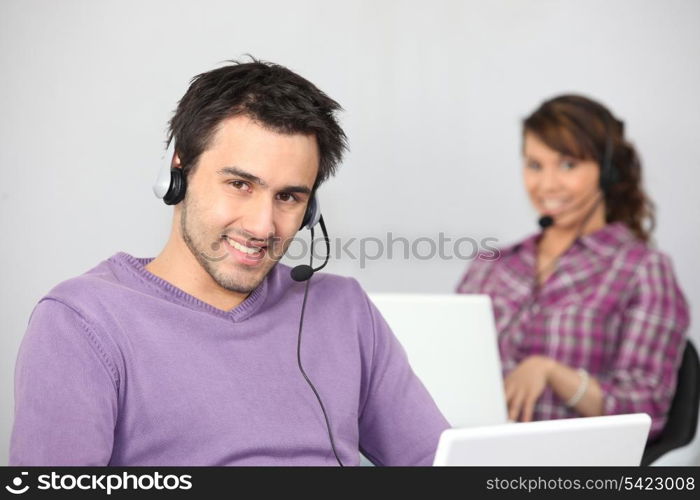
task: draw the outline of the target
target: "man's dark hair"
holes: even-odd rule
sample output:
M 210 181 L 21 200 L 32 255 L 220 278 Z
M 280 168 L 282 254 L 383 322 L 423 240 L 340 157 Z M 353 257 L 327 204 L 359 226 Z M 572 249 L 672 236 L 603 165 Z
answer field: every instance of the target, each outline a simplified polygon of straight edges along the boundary
M 250 58 L 251 62 L 228 61 L 234 64 L 197 75 L 193 78 L 187 91 L 180 101 L 170 123 L 168 145 L 173 139 L 186 176 L 193 171 L 201 154 L 206 150 L 222 120 L 239 115 L 246 115 L 265 127 L 279 133 L 292 134 L 314 134 L 318 143 L 320 159 L 319 169 L 314 188 L 333 175 L 347 147 L 346 135 L 336 120 L 335 112 L 342 110 L 341 106 L 310 82 L 283 66 Z

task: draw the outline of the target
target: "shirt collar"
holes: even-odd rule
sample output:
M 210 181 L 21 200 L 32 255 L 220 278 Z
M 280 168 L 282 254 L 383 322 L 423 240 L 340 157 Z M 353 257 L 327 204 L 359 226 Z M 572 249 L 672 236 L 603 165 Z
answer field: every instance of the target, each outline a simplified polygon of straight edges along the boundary
M 632 232 L 623 222 L 614 222 L 606 225 L 602 228 L 579 238 L 579 243 L 589 249 L 603 256 L 610 256 L 617 252 L 620 248 L 629 243 L 638 240 Z
M 194 309 L 203 310 L 217 316 L 237 322 L 243 321 L 257 312 L 265 301 L 269 285 L 268 281 L 278 270 L 276 264 L 259 285 L 240 304 L 229 310 L 221 310 L 197 298 L 147 270 L 146 265 L 152 261 L 153 257 L 142 258 L 133 256 L 125 252 L 119 252 L 108 259 L 118 264 L 121 268 L 129 270 L 132 274 L 139 278 L 141 282 L 146 284 L 168 298 Z
M 615 253 L 622 245 L 638 240 L 632 232 L 623 222 L 613 222 L 606 225 L 602 228 L 579 238 L 578 243 L 591 250 L 603 256 L 609 256 Z M 502 258 L 511 254 L 530 255 L 535 255 L 537 248 L 537 242 L 541 232 L 532 234 L 519 242 L 505 247 L 500 250 Z
M 502 248 L 500 250 L 499 260 L 507 263 L 504 268 L 511 272 L 512 276 L 516 279 L 528 284 L 532 274 L 534 272 L 537 248 L 537 239 L 541 233 L 535 233 L 516 243 Z

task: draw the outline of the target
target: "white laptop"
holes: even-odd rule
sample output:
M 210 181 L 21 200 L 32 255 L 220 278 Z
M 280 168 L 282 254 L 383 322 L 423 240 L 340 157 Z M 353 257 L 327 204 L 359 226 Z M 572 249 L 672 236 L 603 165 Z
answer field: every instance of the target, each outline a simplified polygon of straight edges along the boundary
M 442 295 L 404 294 L 384 294 L 374 293 L 370 297 L 404 348 L 412 368 L 425 385 L 443 414 L 453 427 L 463 427 L 507 423 L 507 409 L 505 400 L 496 332 L 490 298 L 485 295 L 448 294 Z
M 651 423 L 650 417 L 642 412 L 637 414 L 565 419 L 524 423 L 509 423 L 501 425 L 459 429 L 449 429 L 443 432 L 439 441 L 433 465 L 472 466 L 638 466 L 641 461 Z

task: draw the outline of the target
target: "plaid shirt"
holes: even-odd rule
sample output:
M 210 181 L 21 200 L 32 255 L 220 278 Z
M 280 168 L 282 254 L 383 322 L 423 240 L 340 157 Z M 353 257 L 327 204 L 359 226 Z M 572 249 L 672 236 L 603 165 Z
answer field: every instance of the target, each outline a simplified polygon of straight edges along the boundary
M 490 295 L 493 302 L 504 376 L 528 356 L 538 354 L 547 356 L 573 368 L 583 367 L 600 383 L 604 397 L 604 414 L 647 413 L 652 417 L 651 438 L 655 438 L 663 428 L 674 392 L 689 318 L 688 306 L 675 278 L 669 257 L 639 241 L 623 223 L 612 223 L 597 231 L 580 238 L 561 257 L 554 271 L 541 286 L 538 296 L 533 300 L 538 233 L 504 250 L 496 260 L 486 260 L 481 256 L 473 262 L 457 288 L 458 293 L 482 293 Z M 543 420 L 578 416 L 548 386 L 536 404 L 534 419 Z

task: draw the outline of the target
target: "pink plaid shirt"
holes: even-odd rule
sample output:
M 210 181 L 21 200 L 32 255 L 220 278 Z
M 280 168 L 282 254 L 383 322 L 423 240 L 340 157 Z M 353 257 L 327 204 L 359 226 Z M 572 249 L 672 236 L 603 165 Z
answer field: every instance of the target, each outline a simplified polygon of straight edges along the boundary
M 651 438 L 655 438 L 663 428 L 674 392 L 689 319 L 688 305 L 675 279 L 670 259 L 637 239 L 623 223 L 612 223 L 595 232 L 580 238 L 560 259 L 555 270 L 542 285 L 538 297 L 530 306 L 535 276 L 537 234 L 501 251 L 500 258 L 486 261 L 482 255 L 472 263 L 457 288 L 458 293 L 485 293 L 492 298 L 499 337 L 499 345 L 504 374 L 509 372 L 528 356 L 538 354 L 548 356 L 573 368 L 583 367 L 600 383 L 604 396 L 604 414 L 615 414 L 646 412 L 652 417 Z M 536 404 L 534 418 L 539 420 L 578 417 L 548 386 Z M 508 324 L 522 307 L 521 316 Z

